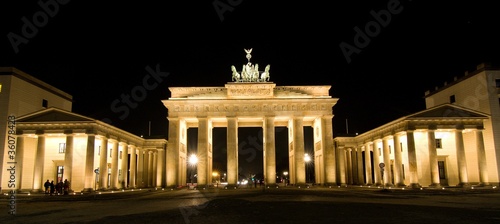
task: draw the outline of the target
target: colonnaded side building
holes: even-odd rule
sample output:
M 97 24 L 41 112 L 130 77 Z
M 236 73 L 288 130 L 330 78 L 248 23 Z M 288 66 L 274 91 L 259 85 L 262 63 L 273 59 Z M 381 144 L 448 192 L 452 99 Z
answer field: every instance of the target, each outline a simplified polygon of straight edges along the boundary
M 251 50 L 246 50 L 248 62 L 239 72 L 232 65 L 233 77 L 224 87 L 170 87 L 171 97 L 162 101 L 168 111 L 169 129 L 168 139 L 145 139 L 95 119 L 71 112 L 71 96 L 15 68 L 0 68 L 0 105 L 8 109 L 1 124 L 2 162 L 1 183 L 2 191 L 16 190 L 21 192 L 41 191 L 45 180 L 69 180 L 73 191 L 83 191 L 185 186 L 187 182 L 187 129 L 197 128 L 198 185 L 212 185 L 213 140 L 211 131 L 216 127 L 227 127 L 227 180 L 229 185 L 238 186 L 238 127 L 260 127 L 263 131 L 263 171 L 266 184 L 276 185 L 275 128 L 286 127 L 288 131 L 289 184 L 300 186 L 306 183 L 304 143 L 304 126 L 312 127 L 313 135 L 315 183 L 322 186 L 369 185 L 424 187 L 495 185 L 499 184 L 500 138 L 499 130 L 500 109 L 499 102 L 500 70 L 482 65 L 475 71 L 435 91 L 425 93 L 427 109 L 395 120 L 365 133 L 352 137 L 335 137 L 332 132 L 333 108 L 339 99 L 329 96 L 330 86 L 278 86 L 269 80 L 269 65 L 262 71 L 250 62 Z M 14 134 L 6 122 L 13 113 L 16 118 Z

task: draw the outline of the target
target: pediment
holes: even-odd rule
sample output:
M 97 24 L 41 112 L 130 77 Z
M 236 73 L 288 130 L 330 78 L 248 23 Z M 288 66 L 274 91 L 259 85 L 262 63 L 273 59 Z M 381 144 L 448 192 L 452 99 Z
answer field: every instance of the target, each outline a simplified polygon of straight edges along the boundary
M 408 119 L 429 118 L 441 118 L 439 119 L 452 118 L 454 119 L 459 118 L 487 118 L 488 115 L 480 112 L 471 110 L 466 108 L 451 104 L 441 104 L 443 105 L 436 106 L 414 114 L 407 117 Z
M 42 110 L 32 113 L 28 114 L 18 118 L 16 122 L 43 122 L 72 121 L 95 121 L 94 119 L 77 114 L 70 111 L 63 110 L 58 108 L 50 108 Z

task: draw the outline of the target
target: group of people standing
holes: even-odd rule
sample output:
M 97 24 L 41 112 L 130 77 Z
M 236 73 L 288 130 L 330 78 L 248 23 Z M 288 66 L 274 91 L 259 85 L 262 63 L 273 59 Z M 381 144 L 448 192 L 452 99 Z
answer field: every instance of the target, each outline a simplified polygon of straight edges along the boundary
M 59 183 L 54 183 L 54 181 L 53 180 L 49 182 L 48 178 L 44 185 L 45 189 L 45 194 L 55 195 L 59 195 L 59 194 L 63 195 L 67 195 L 69 194 L 70 184 L 68 180 L 66 178 L 63 183 L 61 180 Z

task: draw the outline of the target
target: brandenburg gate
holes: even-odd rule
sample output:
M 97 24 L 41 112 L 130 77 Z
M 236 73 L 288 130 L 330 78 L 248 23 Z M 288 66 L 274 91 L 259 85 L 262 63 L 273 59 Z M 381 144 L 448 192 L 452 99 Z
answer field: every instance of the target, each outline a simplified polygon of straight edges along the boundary
M 329 95 L 330 86 L 278 86 L 269 80 L 270 65 L 266 66 L 264 71 L 259 71 L 258 64 L 253 65 L 250 61 L 252 49 L 245 49 L 248 61 L 239 72 L 232 66 L 232 82 L 228 82 L 224 87 L 170 87 L 171 97 L 162 101 L 168 111 L 169 128 L 166 161 L 166 186 L 179 186 L 187 184 L 187 128 L 198 128 L 197 151 L 197 178 L 198 186 L 212 185 L 212 169 L 213 151 L 212 132 L 215 127 L 227 127 L 227 181 L 229 186 L 236 186 L 238 181 L 238 127 L 261 127 L 263 131 L 263 165 L 264 180 L 267 185 L 276 185 L 276 175 L 275 127 L 288 127 L 288 151 L 290 184 L 299 185 L 304 185 L 306 181 L 304 154 L 304 126 L 311 126 L 313 130 L 313 135 L 315 178 L 315 183 L 325 185 L 336 184 L 335 156 L 333 143 L 332 122 L 333 115 L 332 108 L 339 100 Z

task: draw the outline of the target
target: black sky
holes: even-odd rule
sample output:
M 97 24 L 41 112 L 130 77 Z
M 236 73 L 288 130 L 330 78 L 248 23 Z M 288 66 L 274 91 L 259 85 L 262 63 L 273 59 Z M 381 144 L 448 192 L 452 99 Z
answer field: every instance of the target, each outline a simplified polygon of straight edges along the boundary
M 168 86 L 222 86 L 231 80 L 230 65 L 238 67 L 246 63 L 244 48 L 253 48 L 251 62 L 262 65 L 271 64 L 271 81 L 279 85 L 331 85 L 330 95 L 340 99 L 334 109 L 334 136 L 346 134 L 346 119 L 349 133 L 362 133 L 398 118 L 424 109 L 424 92 L 473 70 L 477 64 L 487 61 L 495 64 L 500 61 L 500 40 L 497 9 L 491 1 L 411 1 L 407 0 L 361 1 L 260 1 L 256 0 L 224 1 L 151 1 L 106 3 L 98 1 L 41 0 L 48 8 L 50 13 L 36 1 L 6 1 L 0 2 L 0 66 L 14 66 L 74 96 L 73 111 L 100 120 L 105 119 L 118 127 L 138 135 L 167 135 L 166 109 L 160 101 L 169 97 Z M 121 100 L 123 94 L 129 94 L 137 87 L 143 86 L 143 78 L 149 75 L 146 67 L 156 69 L 167 75 L 139 101 L 126 116 L 111 109 L 112 101 Z M 348 63 L 340 47 L 342 42 L 355 46 L 356 27 L 363 31 L 368 24 L 378 24 L 379 29 L 372 29 L 371 37 L 361 45 Z M 24 34 L 25 21 L 33 22 L 34 17 L 38 18 L 36 29 Z M 18 53 L 10 40 L 14 34 L 25 38 L 24 43 L 17 44 Z M 386 20 L 385 26 L 372 15 L 371 11 L 379 15 L 390 12 L 390 19 L 380 16 Z

